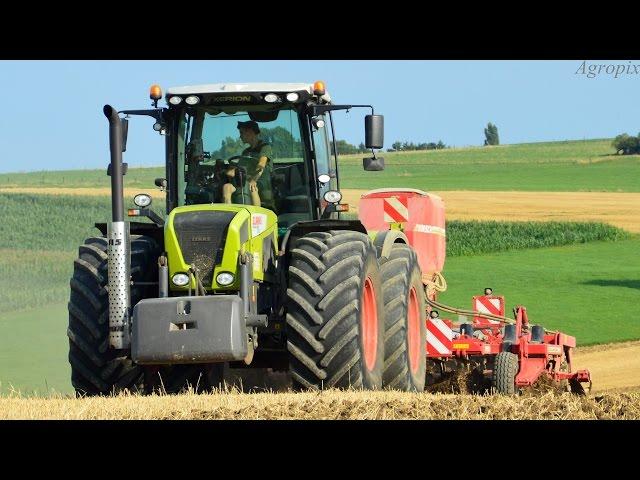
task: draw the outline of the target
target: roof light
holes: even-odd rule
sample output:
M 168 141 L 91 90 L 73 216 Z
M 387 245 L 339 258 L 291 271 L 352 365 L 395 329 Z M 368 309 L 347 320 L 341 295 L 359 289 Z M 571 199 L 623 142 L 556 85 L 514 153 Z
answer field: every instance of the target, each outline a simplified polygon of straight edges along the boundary
M 195 96 L 194 95 L 186 97 L 185 102 L 189 105 L 195 105 L 199 103 L 200 99 L 198 96 Z
M 174 96 L 170 98 L 169 99 L 169 103 L 171 103 L 173 105 L 177 105 L 181 103 L 182 101 L 182 97 L 178 96 Z
M 325 124 L 325 122 L 323 118 L 319 117 L 314 117 L 312 120 L 314 126 L 316 130 L 321 129 L 319 128 L 324 128 Z
M 325 83 L 322 81 L 316 81 L 313 85 L 313 91 L 314 95 L 316 95 L 321 96 L 325 94 Z
M 292 102 L 296 102 L 299 98 L 299 97 L 298 93 L 294 92 L 290 92 L 292 93 L 288 93 L 286 96 L 287 101 Z
M 269 93 L 264 96 L 264 100 L 269 103 L 273 103 L 277 102 L 279 98 L 276 94 L 272 93 Z
M 155 84 L 150 87 L 150 98 L 153 100 L 159 100 L 162 96 L 162 91 L 160 86 L 156 84 Z

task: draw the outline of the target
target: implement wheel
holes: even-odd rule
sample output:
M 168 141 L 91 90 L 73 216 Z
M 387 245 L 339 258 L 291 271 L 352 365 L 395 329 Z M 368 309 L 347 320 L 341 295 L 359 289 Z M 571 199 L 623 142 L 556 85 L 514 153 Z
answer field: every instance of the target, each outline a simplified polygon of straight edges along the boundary
M 386 388 L 407 391 L 423 391 L 425 386 L 426 366 L 426 311 L 423 285 L 421 279 L 421 273 L 415 252 L 409 245 L 395 243 L 387 260 L 381 267 L 383 285 L 385 317 L 385 362 L 382 385 Z
M 517 393 L 515 382 L 515 378 L 519 369 L 518 360 L 518 356 L 510 352 L 500 352 L 495 358 L 492 381 L 492 387 L 496 393 L 507 395 L 513 395 Z
M 384 362 L 384 309 L 379 268 L 374 246 L 367 235 L 352 231 L 311 232 L 297 240 L 292 250 L 288 276 L 286 330 L 291 373 L 294 389 L 309 388 L 315 389 L 342 388 L 380 389 L 382 385 L 382 374 Z

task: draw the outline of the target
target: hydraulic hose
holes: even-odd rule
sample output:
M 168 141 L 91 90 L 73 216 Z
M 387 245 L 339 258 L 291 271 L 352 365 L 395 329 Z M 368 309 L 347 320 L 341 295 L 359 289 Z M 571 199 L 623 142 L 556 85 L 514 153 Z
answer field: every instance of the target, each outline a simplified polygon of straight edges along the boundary
M 426 300 L 429 305 L 437 309 L 456 314 L 461 315 L 465 315 L 485 318 L 499 321 L 510 324 L 516 324 L 515 320 L 503 316 L 479 312 L 471 310 L 463 309 L 458 308 L 449 306 L 436 301 L 432 300 L 427 296 Z M 553 334 L 558 333 L 557 331 L 549 330 L 548 331 L 545 327 L 544 331 L 548 334 Z

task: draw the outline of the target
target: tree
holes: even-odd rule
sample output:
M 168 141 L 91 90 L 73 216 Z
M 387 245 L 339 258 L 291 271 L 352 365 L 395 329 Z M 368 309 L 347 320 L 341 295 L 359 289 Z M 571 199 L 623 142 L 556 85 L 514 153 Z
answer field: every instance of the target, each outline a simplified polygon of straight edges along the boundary
M 485 136 L 485 141 L 484 145 L 499 145 L 499 137 L 497 127 L 493 124 L 490 121 L 487 126 L 484 130 Z
M 636 154 L 640 153 L 640 135 L 637 137 L 633 136 L 623 133 L 623 134 L 616 136 L 611 145 L 616 149 L 616 153 L 622 152 L 623 155 Z
M 263 140 L 271 146 L 274 158 L 297 158 L 302 157 L 302 145 L 300 140 L 296 140 L 288 130 L 280 126 L 272 128 L 261 128 L 261 136 Z
M 336 140 L 335 144 L 338 154 L 342 155 L 349 154 L 353 154 L 358 153 L 358 148 L 351 144 L 350 144 L 345 140 Z M 333 152 L 333 145 L 332 150 Z

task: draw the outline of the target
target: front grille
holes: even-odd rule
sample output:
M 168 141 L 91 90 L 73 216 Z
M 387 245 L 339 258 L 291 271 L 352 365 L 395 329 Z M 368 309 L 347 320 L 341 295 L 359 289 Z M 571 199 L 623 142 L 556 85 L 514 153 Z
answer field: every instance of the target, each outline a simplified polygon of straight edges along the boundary
M 222 258 L 228 226 L 237 212 L 209 211 L 199 211 L 175 214 L 173 224 L 184 260 L 198 269 L 204 287 L 212 285 L 214 267 Z

